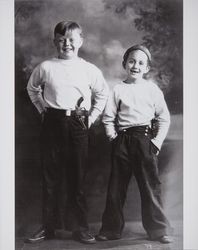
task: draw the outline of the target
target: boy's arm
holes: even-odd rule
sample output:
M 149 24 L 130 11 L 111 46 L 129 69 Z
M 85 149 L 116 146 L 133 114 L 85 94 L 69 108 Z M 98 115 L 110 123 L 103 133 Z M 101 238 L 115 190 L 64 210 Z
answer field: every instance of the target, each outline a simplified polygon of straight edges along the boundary
M 170 124 L 170 114 L 167 105 L 165 101 L 164 96 L 161 90 L 159 90 L 157 94 L 157 96 L 155 106 L 155 118 L 157 121 L 157 133 L 153 139 L 151 140 L 156 147 L 160 150 L 164 140 L 166 137 Z
M 105 126 L 106 134 L 109 139 L 112 140 L 117 136 L 117 133 L 115 127 L 115 121 L 117 113 L 117 105 L 115 101 L 115 95 L 112 91 L 108 99 L 105 109 L 104 113 L 103 118 L 102 120 Z
M 93 124 L 100 114 L 102 114 L 102 113 L 104 109 L 108 98 L 109 92 L 109 88 L 101 72 L 97 72 L 97 76 L 92 87 L 90 88 L 92 89 L 93 101 L 89 118 L 89 121 L 90 125 Z
M 35 106 L 40 114 L 42 114 L 45 110 L 45 103 L 42 94 L 42 87 L 41 89 L 42 83 L 42 70 L 39 64 L 33 71 L 28 82 L 27 87 L 27 91 L 30 98 L 32 102 Z

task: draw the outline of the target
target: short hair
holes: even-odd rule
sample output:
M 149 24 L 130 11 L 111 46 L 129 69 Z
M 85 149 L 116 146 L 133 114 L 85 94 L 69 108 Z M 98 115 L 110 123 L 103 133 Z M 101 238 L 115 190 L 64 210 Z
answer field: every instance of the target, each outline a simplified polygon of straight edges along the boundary
M 148 63 L 150 66 L 151 62 L 151 54 L 149 50 L 143 45 L 135 45 L 127 49 L 125 53 L 124 54 L 122 64 L 122 65 L 125 70 L 127 60 L 129 55 L 132 51 L 139 50 L 143 51 L 147 56 L 148 59 Z
M 66 32 L 71 31 L 78 29 L 79 31 L 79 33 L 82 37 L 82 30 L 81 26 L 77 23 L 73 21 L 69 20 L 70 21 L 62 21 L 57 24 L 54 29 L 54 37 L 55 37 L 57 33 L 63 35 L 65 35 Z

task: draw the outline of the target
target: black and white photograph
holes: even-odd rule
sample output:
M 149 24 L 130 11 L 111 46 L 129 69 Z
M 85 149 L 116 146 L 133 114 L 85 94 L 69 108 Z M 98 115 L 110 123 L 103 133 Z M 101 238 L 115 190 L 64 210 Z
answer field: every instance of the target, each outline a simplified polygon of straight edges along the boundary
M 184 125 L 186 121 L 185 110 L 185 57 L 184 14 L 185 4 L 182 0 L 15 0 L 13 4 L 13 43 L 14 47 L 13 64 L 13 90 L 14 152 L 12 177 L 14 181 L 13 185 L 14 209 L 14 249 L 19 250 L 37 249 L 42 250 L 89 249 L 146 250 L 191 250 L 185 246 L 185 206 L 185 177 L 186 169 Z
M 183 16 L 182 1 L 131 1 L 72 1 L 15 1 L 15 146 L 15 232 L 17 240 L 17 249 L 32 248 L 34 243 L 41 249 L 78 249 L 91 247 L 124 249 L 133 246 L 140 249 L 156 247 L 163 249 L 165 243 L 178 249 L 182 249 L 182 189 L 183 177 L 182 146 L 183 79 L 182 69 L 183 59 L 182 26 Z

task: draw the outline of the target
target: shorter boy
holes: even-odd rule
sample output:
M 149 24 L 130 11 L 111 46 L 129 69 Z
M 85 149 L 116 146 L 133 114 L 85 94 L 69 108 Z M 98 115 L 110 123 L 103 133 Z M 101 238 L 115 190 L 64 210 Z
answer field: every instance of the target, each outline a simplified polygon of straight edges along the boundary
M 170 115 L 162 92 L 157 85 L 150 81 L 145 80 L 143 77 L 150 69 L 151 55 L 148 49 L 142 45 L 136 45 L 129 48 L 125 53 L 123 59 L 123 66 L 127 74 L 126 80 L 115 86 L 111 95 L 108 100 L 104 113 L 103 120 L 108 138 L 112 141 L 112 166 L 109 183 L 105 210 L 102 219 L 102 225 L 97 240 L 105 240 L 120 239 L 124 225 L 123 207 L 125 202 L 126 194 L 129 182 L 132 175 L 136 178 L 140 193 L 143 226 L 151 240 L 156 240 L 162 243 L 170 243 L 172 240 L 169 235 L 172 230 L 162 208 L 162 204 L 160 190 L 160 182 L 157 163 L 157 155 L 167 134 L 170 122 Z M 157 119 L 158 128 L 157 133 L 154 135 L 151 124 L 153 119 Z
M 73 238 L 84 243 L 95 243 L 95 238 L 90 234 L 87 219 L 87 206 L 84 188 L 88 154 L 88 129 L 91 125 L 103 111 L 108 95 L 108 87 L 101 71 L 94 65 L 86 61 L 78 56 L 78 52 L 83 43 L 82 29 L 78 23 L 71 21 L 62 21 L 55 26 L 54 33 L 54 44 L 57 50 L 57 57 L 44 61 L 35 68 L 30 77 L 27 88 L 31 100 L 41 115 L 42 119 L 42 131 L 41 135 L 43 187 L 43 212 L 42 227 L 25 242 L 34 243 L 47 239 L 55 237 L 56 221 L 58 201 L 62 194 L 61 189 L 62 183 L 66 179 L 67 188 L 63 192 L 67 194 L 67 205 L 70 209 L 70 219 L 72 222 L 71 228 L 73 233 Z

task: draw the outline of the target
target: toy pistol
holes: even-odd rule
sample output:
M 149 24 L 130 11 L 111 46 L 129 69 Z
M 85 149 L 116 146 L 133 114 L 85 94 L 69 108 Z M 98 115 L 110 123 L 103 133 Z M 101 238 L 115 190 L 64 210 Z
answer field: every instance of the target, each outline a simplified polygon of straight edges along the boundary
M 79 121 L 81 124 L 83 128 L 83 129 L 87 129 L 87 126 L 86 126 L 84 121 L 85 111 L 84 109 L 80 107 L 81 103 L 82 103 L 84 99 L 82 96 L 78 99 L 77 103 L 75 111 L 76 111 L 76 116 Z

